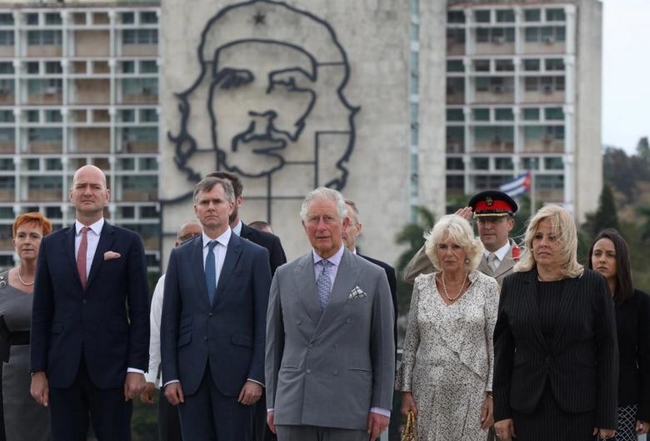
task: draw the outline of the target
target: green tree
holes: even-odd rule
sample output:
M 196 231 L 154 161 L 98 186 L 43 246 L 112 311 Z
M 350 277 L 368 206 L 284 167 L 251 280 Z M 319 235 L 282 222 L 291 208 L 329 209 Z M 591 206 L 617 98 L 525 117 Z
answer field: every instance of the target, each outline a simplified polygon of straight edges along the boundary
M 587 216 L 588 221 L 586 231 L 592 237 L 596 236 L 600 231 L 606 228 L 614 228 L 620 230 L 616 205 L 613 193 L 610 185 L 604 184 L 600 197 L 597 211 L 592 215 Z

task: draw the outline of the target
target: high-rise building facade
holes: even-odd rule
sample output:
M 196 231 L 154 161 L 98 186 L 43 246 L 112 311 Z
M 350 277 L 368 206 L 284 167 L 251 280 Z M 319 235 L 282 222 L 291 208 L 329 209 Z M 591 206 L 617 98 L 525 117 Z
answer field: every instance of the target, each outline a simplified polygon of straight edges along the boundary
M 520 174 L 531 172 L 532 182 L 531 197 L 538 203 L 561 203 L 581 221 L 586 213 L 595 210 L 602 185 L 601 128 L 601 77 L 602 3 L 598 0 L 554 1 L 463 1 L 449 0 L 447 13 L 446 64 L 446 186 L 448 197 L 494 188 Z
M 139 232 L 144 240 L 149 265 L 154 268 L 160 265 L 158 186 L 159 174 L 159 8 L 156 2 L 132 2 L 127 5 L 86 2 L 65 3 L 61 2 L 0 3 L 0 267 L 13 266 L 13 254 L 11 226 L 16 215 L 26 211 L 40 211 L 53 221 L 55 229 L 72 224 L 75 217 L 68 196 L 74 171 L 83 164 L 95 164 L 106 172 L 111 195 L 111 202 L 106 214 L 110 221 Z

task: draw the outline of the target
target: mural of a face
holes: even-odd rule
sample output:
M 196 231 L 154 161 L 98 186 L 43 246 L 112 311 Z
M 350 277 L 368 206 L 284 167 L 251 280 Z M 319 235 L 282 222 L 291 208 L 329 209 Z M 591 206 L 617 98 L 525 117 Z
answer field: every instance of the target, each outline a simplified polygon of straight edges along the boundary
M 287 45 L 262 42 L 249 42 L 235 44 L 219 50 L 215 63 L 217 70 L 212 87 L 210 110 L 214 119 L 216 145 L 225 168 L 245 176 L 256 177 L 269 174 L 281 168 L 286 160 L 301 159 L 300 146 L 296 144 L 305 126 L 305 121 L 312 109 L 317 98 L 314 88 L 315 70 L 312 60 L 306 53 Z
M 178 168 L 193 183 L 214 170 L 227 170 L 252 179 L 264 178 L 269 208 L 277 194 L 273 187 L 274 183 L 301 176 L 301 186 L 295 185 L 296 198 L 302 198 L 307 191 L 322 185 L 341 190 L 345 185 L 348 173 L 346 166 L 355 142 L 354 116 L 360 108 L 349 105 L 343 93 L 350 73 L 347 57 L 332 28 L 328 23 L 308 12 L 271 0 L 254 0 L 225 7 L 206 23 L 198 50 L 200 73 L 188 90 L 177 94 L 180 130 L 167 136 L 175 148 L 175 161 Z M 287 198 L 286 188 L 281 196 Z

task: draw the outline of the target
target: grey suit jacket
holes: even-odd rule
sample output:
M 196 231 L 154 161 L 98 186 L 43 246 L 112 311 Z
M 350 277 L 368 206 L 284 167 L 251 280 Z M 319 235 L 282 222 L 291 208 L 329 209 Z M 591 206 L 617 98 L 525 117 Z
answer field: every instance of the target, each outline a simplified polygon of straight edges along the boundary
M 505 258 L 495 272 L 491 270 L 484 255 L 477 269 L 485 274 L 495 278 L 500 286 L 504 278 L 511 273 L 515 264 L 519 258 L 519 251 L 513 257 L 513 249 L 518 245 L 510 238 L 511 247 Z M 433 272 L 434 268 L 430 260 L 422 247 L 411 259 L 404 270 L 404 280 L 408 283 L 412 284 L 417 276 L 423 273 L 426 274 Z
M 366 430 L 369 410 L 373 407 L 391 409 L 394 379 L 393 307 L 385 270 L 345 250 L 336 276 L 328 306 L 321 312 L 317 295 L 312 252 L 278 268 L 272 283 L 267 316 L 266 374 L 267 406 L 274 409 L 274 421 L 276 425 L 309 425 L 343 429 Z

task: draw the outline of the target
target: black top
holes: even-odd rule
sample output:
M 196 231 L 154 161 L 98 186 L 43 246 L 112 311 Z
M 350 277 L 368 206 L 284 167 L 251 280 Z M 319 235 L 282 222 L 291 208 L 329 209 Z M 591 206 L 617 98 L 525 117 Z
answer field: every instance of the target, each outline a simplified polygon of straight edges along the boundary
M 650 423 L 650 296 L 644 292 L 635 289 L 632 295 L 620 304 L 615 306 L 616 312 L 618 341 L 619 347 L 619 393 L 618 402 L 619 406 L 626 406 L 632 404 L 638 404 L 638 410 L 637 419 Z
M 552 344 L 555 333 L 555 329 L 557 324 L 557 318 L 560 312 L 560 308 L 563 290 L 564 280 L 559 281 L 545 282 L 538 281 L 537 286 L 537 293 L 536 293 L 542 332 L 548 346 Z

